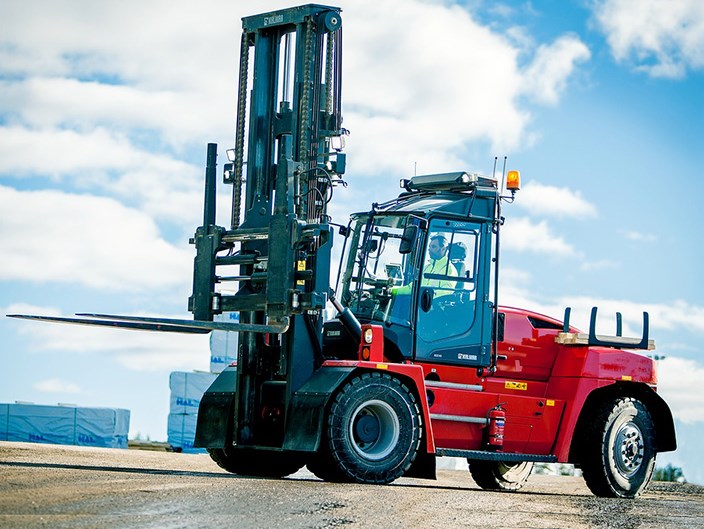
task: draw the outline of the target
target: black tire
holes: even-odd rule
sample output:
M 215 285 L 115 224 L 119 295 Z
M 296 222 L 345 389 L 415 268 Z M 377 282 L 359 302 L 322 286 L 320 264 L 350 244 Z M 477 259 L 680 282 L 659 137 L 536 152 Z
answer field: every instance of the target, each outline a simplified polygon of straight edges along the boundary
M 488 490 L 515 491 L 520 489 L 525 483 L 530 475 L 534 465 L 532 462 L 519 462 L 513 463 L 492 461 L 468 460 L 470 474 L 477 485 L 483 489 Z
M 308 470 L 323 481 L 339 483 L 347 483 L 352 482 L 351 478 L 337 466 L 337 462 L 332 458 L 327 443 L 321 447 L 320 452 L 314 455 L 307 463 Z
M 400 477 L 409 469 L 417 454 L 421 437 L 420 411 L 415 397 L 407 387 L 397 379 L 385 373 L 374 372 L 355 377 L 342 388 L 332 403 L 327 419 L 327 426 L 319 460 L 332 466 L 324 473 L 335 481 L 351 481 L 361 483 L 389 483 Z
M 215 463 L 226 471 L 241 475 L 261 477 L 281 478 L 297 472 L 304 466 L 304 460 L 300 455 L 293 453 L 278 452 L 262 450 L 242 449 L 208 449 L 209 454 Z
M 652 476 L 656 457 L 655 444 L 655 427 L 648 409 L 639 401 L 633 398 L 618 398 L 604 403 L 596 410 L 585 436 L 582 459 L 582 472 L 587 485 L 596 496 L 606 497 L 633 498 L 639 495 L 647 486 Z

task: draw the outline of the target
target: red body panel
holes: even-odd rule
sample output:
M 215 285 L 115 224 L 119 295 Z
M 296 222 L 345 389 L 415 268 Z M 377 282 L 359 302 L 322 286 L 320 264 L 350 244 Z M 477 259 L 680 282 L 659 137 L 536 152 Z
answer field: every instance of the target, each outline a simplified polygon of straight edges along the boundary
M 425 424 L 430 424 L 426 435 L 427 450 L 432 453 L 438 448 L 473 450 L 485 449 L 486 424 L 459 421 L 456 417 L 486 418 L 490 410 L 500 404 L 506 414 L 503 450 L 508 453 L 555 455 L 560 462 L 567 462 L 575 426 L 588 395 L 596 389 L 621 381 L 645 383 L 652 386 L 657 382 L 654 360 L 636 353 L 612 348 L 557 344 L 554 340 L 562 329 L 562 322 L 526 310 L 502 307 L 499 311 L 505 314 L 503 340 L 499 342 L 498 353 L 500 357 L 496 372 L 490 376 L 479 377 L 476 368 L 426 363 L 409 363 L 403 364 L 356 361 L 327 361 L 326 365 L 353 365 L 361 369 L 382 369 L 408 378 L 415 384 L 419 395 L 427 394 L 427 399 L 421 399 Z M 425 380 L 481 386 L 483 391 L 457 387 L 426 387 Z

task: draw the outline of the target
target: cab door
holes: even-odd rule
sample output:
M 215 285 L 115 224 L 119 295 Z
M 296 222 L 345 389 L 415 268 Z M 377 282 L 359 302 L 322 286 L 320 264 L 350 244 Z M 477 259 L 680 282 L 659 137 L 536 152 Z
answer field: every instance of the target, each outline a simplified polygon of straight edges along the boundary
M 491 229 L 489 224 L 445 219 L 432 219 L 426 236 L 424 260 L 418 287 L 416 313 L 415 354 L 417 360 L 422 361 L 473 366 L 484 366 L 490 364 L 492 308 L 488 299 L 490 271 L 491 243 Z

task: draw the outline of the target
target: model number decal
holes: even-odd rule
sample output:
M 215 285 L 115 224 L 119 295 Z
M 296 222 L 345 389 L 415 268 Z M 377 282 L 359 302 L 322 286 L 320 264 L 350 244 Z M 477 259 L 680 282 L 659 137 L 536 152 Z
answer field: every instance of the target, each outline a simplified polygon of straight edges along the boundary
M 527 390 L 527 383 L 520 382 L 506 381 L 505 384 L 505 389 L 519 390 L 523 390 L 523 391 Z

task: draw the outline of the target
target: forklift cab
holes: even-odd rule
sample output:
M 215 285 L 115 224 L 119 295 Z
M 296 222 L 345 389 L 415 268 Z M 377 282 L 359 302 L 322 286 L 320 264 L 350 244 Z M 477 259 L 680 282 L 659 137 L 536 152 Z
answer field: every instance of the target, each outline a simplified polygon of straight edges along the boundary
M 488 300 L 491 257 L 491 224 L 467 219 L 432 217 L 428 219 L 419 216 L 389 212 L 360 214 L 353 217 L 348 229 L 338 282 L 338 291 L 343 304 L 349 308 L 361 322 L 384 325 L 386 355 L 394 361 L 411 360 L 477 366 L 488 365 L 490 360 L 492 307 Z

